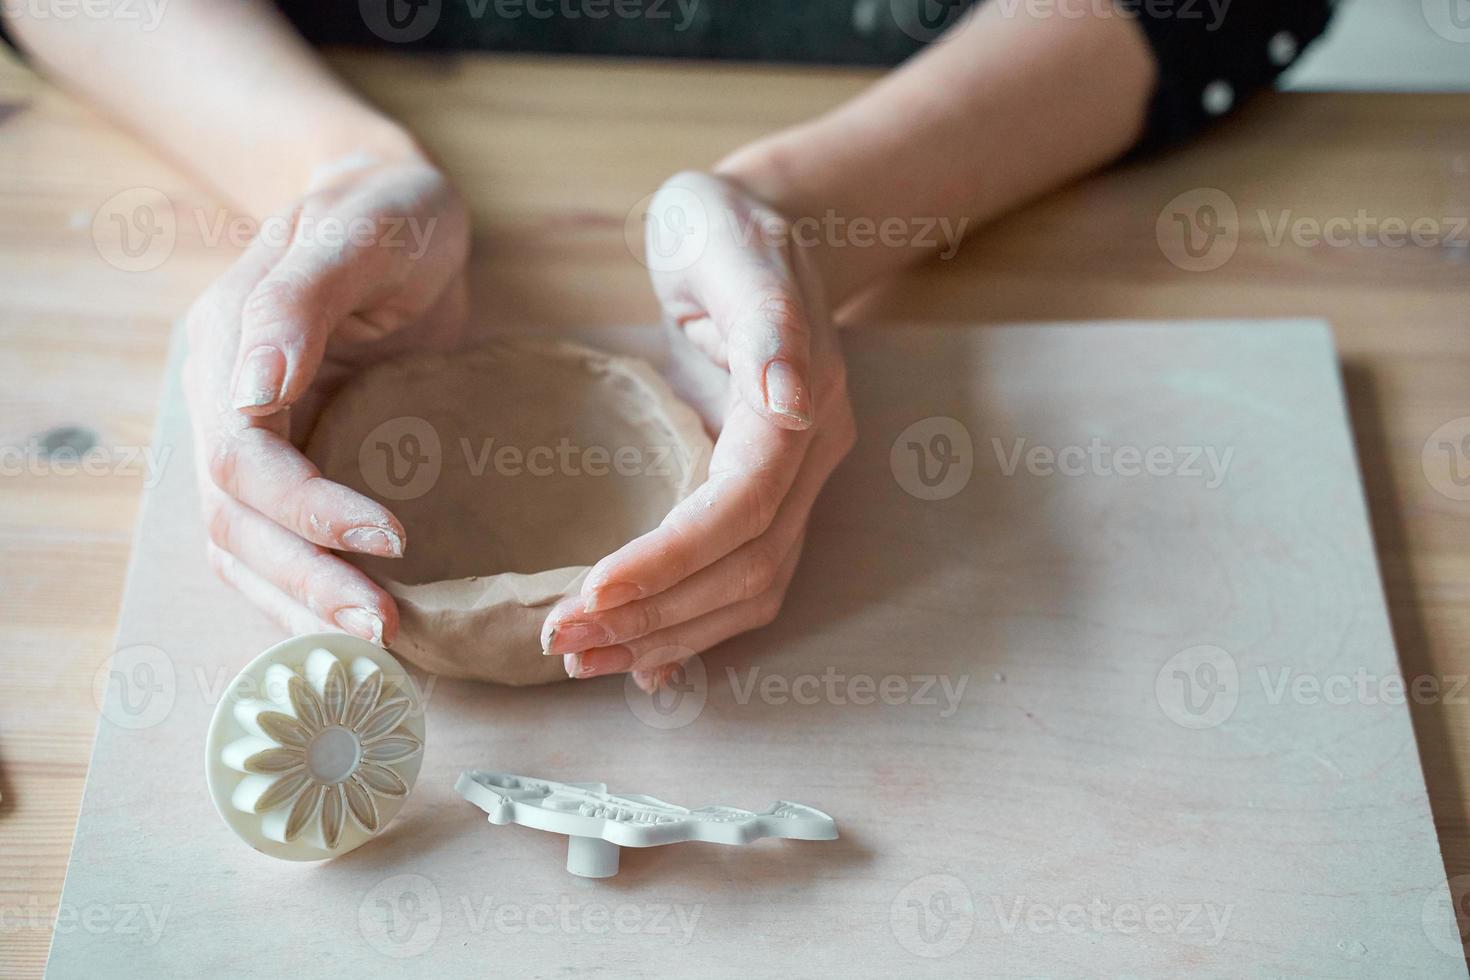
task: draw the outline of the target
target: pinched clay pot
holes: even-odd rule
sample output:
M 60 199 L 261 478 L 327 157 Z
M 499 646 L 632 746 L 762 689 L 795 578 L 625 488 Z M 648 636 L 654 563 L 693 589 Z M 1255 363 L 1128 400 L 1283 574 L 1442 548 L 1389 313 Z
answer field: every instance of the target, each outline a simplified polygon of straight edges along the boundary
M 393 651 L 433 673 L 522 686 L 566 679 L 560 657 L 543 657 L 538 634 L 552 604 L 578 591 L 592 563 L 652 528 L 705 478 L 711 446 L 700 419 L 646 362 L 562 342 L 515 340 L 461 353 L 416 355 L 370 368 L 347 383 L 323 409 L 309 438 L 306 452 L 327 477 L 384 502 L 399 517 L 408 535 L 402 559 L 343 554 L 396 598 L 401 623 Z

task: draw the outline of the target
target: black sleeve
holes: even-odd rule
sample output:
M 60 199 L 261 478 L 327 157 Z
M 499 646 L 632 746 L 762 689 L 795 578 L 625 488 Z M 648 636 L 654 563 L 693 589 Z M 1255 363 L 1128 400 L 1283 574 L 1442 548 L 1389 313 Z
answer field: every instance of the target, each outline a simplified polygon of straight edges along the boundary
M 484 50 L 842 64 L 895 64 L 915 53 L 974 6 L 969 0 L 805 0 L 702 0 L 690 25 L 647 17 L 626 22 L 579 19 L 496 18 L 494 3 L 476 5 L 426 0 L 366 0 L 359 4 L 318 0 L 275 0 L 285 14 L 310 42 L 425 50 Z M 1326 27 L 1331 13 L 1331 0 L 981 0 L 1006 6 L 1018 16 L 1072 16 L 1099 10 L 1135 17 L 1158 63 L 1158 81 L 1147 110 L 1146 128 L 1136 151 L 1148 151 L 1186 139 L 1261 88 L 1269 86 Z M 427 19 L 428 30 L 409 30 L 384 21 L 391 6 Z M 939 19 L 918 17 L 938 4 Z M 10 43 L 0 15 L 0 38 Z
M 1148 41 L 1158 65 L 1158 81 L 1147 111 L 1146 130 L 1138 148 L 1145 151 L 1187 139 L 1213 120 L 1228 113 L 1248 95 L 1271 84 L 1325 30 L 1331 14 L 1330 0 L 1116 0 L 1119 9 L 1135 15 Z

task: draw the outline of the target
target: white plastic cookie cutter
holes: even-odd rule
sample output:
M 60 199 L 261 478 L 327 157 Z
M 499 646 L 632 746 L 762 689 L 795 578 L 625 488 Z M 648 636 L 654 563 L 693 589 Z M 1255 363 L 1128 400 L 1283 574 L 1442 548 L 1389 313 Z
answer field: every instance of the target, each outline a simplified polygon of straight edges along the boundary
M 321 633 L 290 638 L 259 655 L 236 676 L 216 707 L 206 742 L 206 775 L 214 804 L 231 830 L 256 849 L 273 857 L 306 861 L 340 856 L 379 834 L 403 806 L 421 767 L 425 737 L 424 702 L 411 677 L 389 653 L 368 641 L 340 633 Z
M 708 806 L 690 810 L 649 796 L 610 794 L 603 783 L 565 783 L 498 772 L 476 770 L 463 772 L 456 783 L 457 792 L 487 813 L 490 824 L 515 823 L 540 830 L 568 835 L 567 871 L 583 877 L 604 878 L 617 874 L 621 847 L 651 847 L 693 840 L 740 846 L 766 837 L 802 840 L 830 840 L 839 837 L 834 819 L 820 810 L 780 800 L 761 814 L 733 807 Z

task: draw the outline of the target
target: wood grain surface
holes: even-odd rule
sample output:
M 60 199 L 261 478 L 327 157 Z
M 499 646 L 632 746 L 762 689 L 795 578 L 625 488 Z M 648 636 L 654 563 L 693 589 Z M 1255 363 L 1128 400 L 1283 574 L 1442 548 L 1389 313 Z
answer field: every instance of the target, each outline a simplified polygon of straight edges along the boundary
M 1470 466 L 1460 442 L 1426 444 L 1442 425 L 1470 415 L 1470 248 L 1462 221 L 1470 209 L 1470 96 L 1293 94 L 1262 98 L 1196 144 L 1165 158 L 1115 168 L 981 230 L 957 257 L 918 269 L 855 311 L 857 326 L 897 321 L 978 322 L 1107 318 L 1321 316 L 1334 326 L 1404 675 L 1435 677 L 1447 695 L 1410 706 L 1448 873 L 1457 900 L 1470 882 L 1470 814 L 1462 785 L 1470 752 L 1464 680 L 1470 673 L 1470 510 L 1452 465 Z M 7 447 L 0 487 L 0 794 L 0 974 L 39 976 L 55 916 L 97 713 L 92 679 L 109 654 L 139 492 L 150 475 L 137 456 L 148 446 L 171 322 L 238 250 L 207 240 L 219 206 L 197 183 L 12 60 L 0 58 L 0 343 L 7 378 L 0 395 L 0 446 Z M 624 232 L 641 199 L 673 170 L 704 165 L 746 140 L 834 105 L 871 80 L 864 72 L 480 58 L 418 59 L 356 54 L 333 57 L 342 72 L 392 113 L 408 121 L 457 178 L 476 212 L 475 305 L 487 318 L 559 326 L 652 321 L 656 308 Z M 164 194 L 179 222 L 168 258 L 149 272 L 127 271 L 93 233 L 93 221 L 143 187 Z M 1211 271 L 1182 270 L 1165 256 L 1171 201 L 1190 205 L 1203 187 L 1221 190 L 1238 212 L 1235 253 Z M 86 473 L 15 450 L 69 425 L 87 430 L 110 463 Z M 1417 242 L 1372 244 L 1389 219 L 1433 225 Z M 1311 221 L 1352 225 L 1343 244 L 1310 244 Z

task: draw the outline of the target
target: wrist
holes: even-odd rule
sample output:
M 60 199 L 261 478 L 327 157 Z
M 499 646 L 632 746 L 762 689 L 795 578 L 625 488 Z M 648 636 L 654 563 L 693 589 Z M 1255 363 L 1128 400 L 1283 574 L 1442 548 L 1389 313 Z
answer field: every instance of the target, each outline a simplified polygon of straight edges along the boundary
M 350 177 L 354 172 L 386 166 L 414 163 L 438 170 L 427 153 L 407 130 L 385 117 L 364 113 L 334 119 L 334 125 L 327 127 L 304 145 L 296 144 L 295 153 L 288 156 L 284 149 L 277 158 L 282 164 L 273 168 L 260 168 L 259 177 L 239 192 L 236 201 L 261 218 L 291 207 L 303 197 L 320 191 Z
M 810 191 L 801 147 L 803 140 L 788 129 L 735 150 L 711 169 L 715 175 L 732 183 L 782 216 L 791 226 L 791 248 L 800 250 L 806 265 L 818 279 L 828 301 L 834 309 L 848 296 L 845 253 L 829 236 L 834 208 L 817 192 Z

